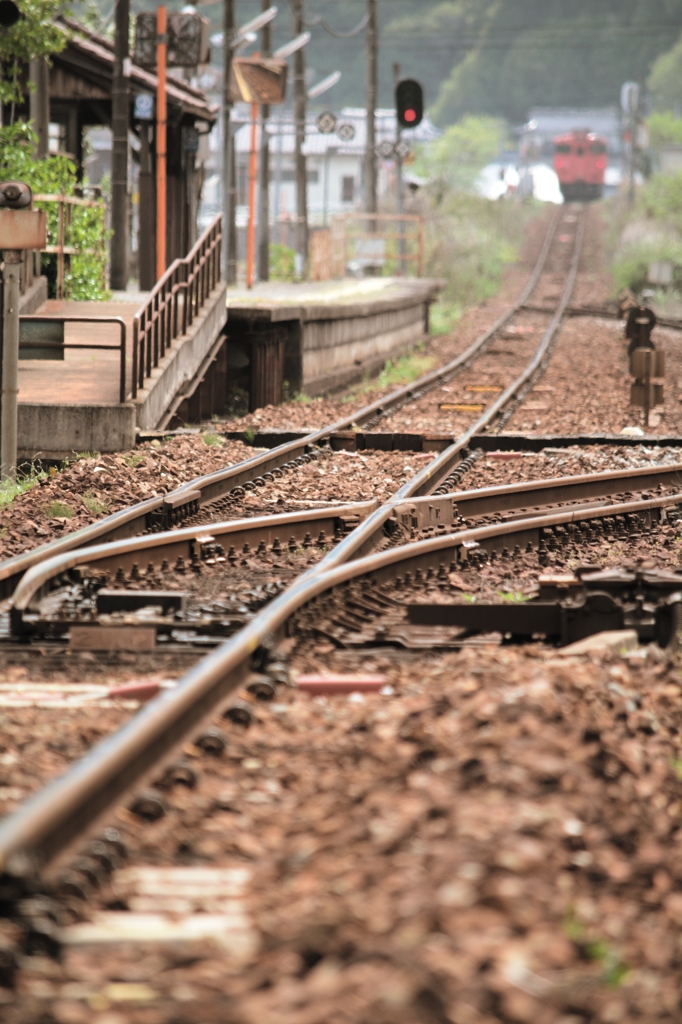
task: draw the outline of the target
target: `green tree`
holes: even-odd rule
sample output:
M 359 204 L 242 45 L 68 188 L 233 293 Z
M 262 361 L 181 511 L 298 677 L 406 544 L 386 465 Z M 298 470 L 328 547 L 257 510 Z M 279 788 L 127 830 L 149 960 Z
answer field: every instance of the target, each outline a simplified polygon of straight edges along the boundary
M 66 13 L 65 6 L 62 0 L 20 0 L 21 18 L 13 27 L 0 31 L 0 100 L 6 104 L 20 104 L 23 100 L 21 77 L 22 67 L 35 57 L 47 57 L 62 50 L 67 42 L 66 32 L 55 22 L 57 16 Z
M 482 168 L 498 155 L 505 137 L 504 123 L 498 119 L 485 116 L 479 117 L 469 116 L 446 129 L 442 136 L 431 143 L 420 152 L 416 172 L 426 178 L 444 194 L 444 190 L 471 191 L 475 181 Z
M 107 243 L 111 232 L 106 231 L 104 202 L 93 206 L 74 206 L 66 244 L 81 251 L 79 255 L 73 255 L 70 260 L 70 267 L 65 276 L 65 297 L 72 299 L 103 299 L 107 297 L 106 282 Z M 35 159 L 33 149 L 33 136 L 29 124 L 21 123 L 0 128 L 0 178 L 25 180 L 36 194 L 62 194 L 73 197 L 77 184 L 76 167 L 73 161 L 62 155 L 51 156 L 44 159 Z M 46 211 L 48 222 L 48 244 L 55 245 L 58 240 L 58 207 L 56 203 L 35 202 L 36 207 Z M 42 258 L 42 269 L 51 285 L 56 278 L 56 255 L 43 253 Z
M 648 81 L 649 88 L 653 96 L 656 107 L 660 110 L 671 110 L 682 107 L 682 36 L 680 36 L 675 45 L 654 62 Z

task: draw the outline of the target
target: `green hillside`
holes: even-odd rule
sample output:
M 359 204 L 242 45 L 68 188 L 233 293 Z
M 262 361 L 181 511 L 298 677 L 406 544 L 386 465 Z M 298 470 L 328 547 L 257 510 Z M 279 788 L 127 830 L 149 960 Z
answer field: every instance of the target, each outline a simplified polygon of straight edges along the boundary
M 529 107 L 536 105 L 609 105 L 618 102 L 620 84 L 629 78 L 645 81 L 656 58 L 668 51 L 682 34 L 682 0 L 444 0 L 379 0 L 380 38 L 380 105 L 392 103 L 392 63 L 399 60 L 403 74 L 416 76 L 424 83 L 429 111 L 442 124 L 452 123 L 467 112 L 503 115 L 513 121 L 524 120 Z M 313 39 L 306 51 L 311 83 L 338 69 L 344 76 L 324 100 L 325 106 L 363 105 L 365 85 L 365 40 L 363 31 L 350 38 L 335 38 L 320 21 L 337 32 L 347 32 L 357 25 L 366 12 L 365 0 L 308 0 L 306 7 Z M 290 4 L 279 0 L 280 13 L 273 24 L 276 46 L 292 37 Z M 236 0 L 238 23 L 244 22 L 262 9 L 259 0 Z M 222 3 L 210 2 L 198 5 L 218 30 L 222 15 Z M 151 5 L 140 0 L 133 0 L 134 9 L 149 9 Z M 99 0 L 102 12 L 109 13 L 112 0 Z M 173 0 L 170 9 L 182 7 L 182 0 Z

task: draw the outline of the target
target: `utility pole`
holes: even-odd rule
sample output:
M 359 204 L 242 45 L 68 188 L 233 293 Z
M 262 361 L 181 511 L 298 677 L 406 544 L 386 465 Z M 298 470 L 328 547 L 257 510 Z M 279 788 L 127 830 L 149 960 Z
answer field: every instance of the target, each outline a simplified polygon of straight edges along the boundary
M 35 148 L 35 156 L 40 159 L 44 158 L 48 155 L 49 97 L 49 71 L 46 58 L 35 58 L 30 61 L 29 72 L 30 81 L 34 83 L 35 89 L 30 95 L 30 116 L 33 131 L 37 137 Z
M 165 5 L 160 5 L 157 9 L 157 71 L 156 134 L 156 281 L 160 279 L 166 271 L 167 241 L 167 96 L 166 92 L 168 35 L 167 30 L 167 11 Z
M 269 136 L 266 129 L 270 111 L 269 106 L 263 105 L 261 109 L 261 132 L 259 170 L 260 169 L 258 211 L 258 244 L 257 277 L 259 281 L 267 281 L 269 277 L 269 246 L 270 240 L 269 219 Z M 271 56 L 271 23 L 269 22 L 261 29 L 261 56 L 266 57 Z M 262 0 L 262 9 L 264 13 L 270 6 L 270 0 Z
M 367 0 L 367 16 L 368 14 L 366 41 L 367 55 L 366 152 L 365 174 L 366 180 L 366 212 L 371 213 L 377 213 L 377 184 L 375 120 L 375 113 L 377 102 L 377 53 L 378 45 L 377 22 L 377 0 Z
M 113 232 L 110 257 L 110 281 L 112 289 L 125 290 L 128 282 L 128 184 L 127 179 L 128 159 L 129 91 L 130 60 L 129 55 L 129 0 L 115 0 L 114 64 L 112 90 L 112 127 L 113 133 L 111 187 L 111 223 Z
M 222 251 L 223 274 L 228 284 L 236 283 L 237 257 L 235 217 L 236 203 L 236 189 L 235 185 L 233 143 L 230 123 L 231 103 L 229 89 L 233 52 L 232 48 L 235 26 L 234 0 L 223 0 L 223 87 L 222 110 L 222 194 L 223 228 Z
M 297 232 L 295 266 L 297 276 L 305 277 L 307 272 L 308 242 L 307 193 L 307 176 L 306 159 L 303 148 L 305 142 L 306 114 L 305 61 L 304 48 L 300 47 L 294 54 L 294 109 L 295 131 L 295 163 L 297 210 Z M 298 37 L 305 32 L 304 0 L 291 0 L 294 16 L 294 36 Z
M 396 132 L 395 155 L 396 193 L 396 212 L 402 215 L 404 207 L 402 170 L 402 158 L 400 152 L 400 147 L 402 132 L 396 104 Z M 405 274 L 405 253 L 404 222 L 398 222 L 400 265 L 400 272 L 401 276 Z M 393 63 L 394 93 L 400 79 L 401 67 L 399 62 Z

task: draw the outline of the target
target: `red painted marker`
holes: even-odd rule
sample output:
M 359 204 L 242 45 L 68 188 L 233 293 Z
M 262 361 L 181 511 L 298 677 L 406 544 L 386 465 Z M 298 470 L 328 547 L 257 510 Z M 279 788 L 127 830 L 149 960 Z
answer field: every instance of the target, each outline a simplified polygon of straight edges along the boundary
M 308 674 L 299 676 L 296 681 L 298 688 L 310 694 L 321 695 L 347 694 L 358 692 L 379 692 L 387 683 L 386 675 L 377 674 L 348 675 L 338 674 Z

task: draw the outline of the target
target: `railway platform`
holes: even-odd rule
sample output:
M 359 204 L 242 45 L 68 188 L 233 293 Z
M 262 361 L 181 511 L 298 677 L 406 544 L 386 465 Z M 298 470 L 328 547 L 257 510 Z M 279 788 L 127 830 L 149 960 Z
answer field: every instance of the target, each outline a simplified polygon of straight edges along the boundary
M 370 277 L 359 280 L 349 279 L 300 285 L 276 282 L 263 283 L 250 290 L 231 290 L 228 299 L 228 330 L 231 348 L 227 358 L 233 376 L 241 375 L 245 390 L 249 391 L 251 408 L 280 403 L 287 393 L 314 396 L 332 393 L 378 370 L 387 359 L 402 353 L 429 333 L 429 308 L 443 285 L 439 280 L 380 277 Z
M 97 302 L 45 300 L 31 316 L 22 316 L 22 330 L 34 340 L 20 344 L 18 434 L 20 459 L 62 459 L 75 452 L 92 451 L 111 452 L 134 447 L 137 429 L 155 428 L 180 405 L 187 391 L 197 387 L 224 346 L 223 328 L 226 320 L 226 286 L 220 279 L 221 217 L 217 217 L 184 260 L 176 260 L 149 293 L 118 293 L 109 301 Z

